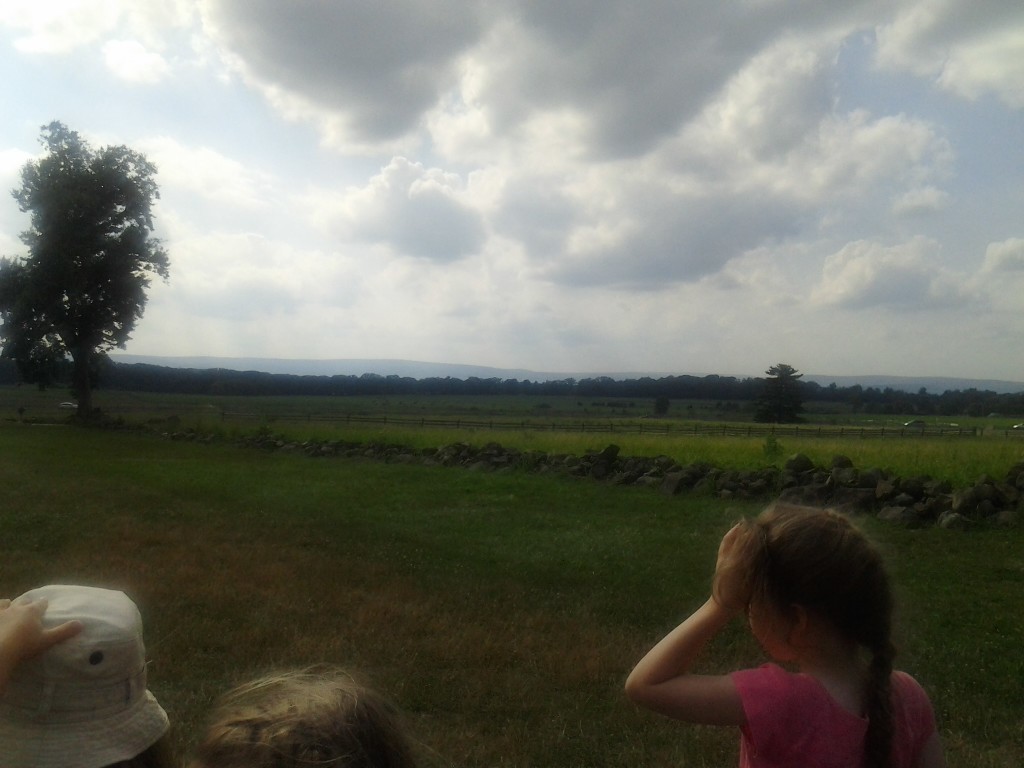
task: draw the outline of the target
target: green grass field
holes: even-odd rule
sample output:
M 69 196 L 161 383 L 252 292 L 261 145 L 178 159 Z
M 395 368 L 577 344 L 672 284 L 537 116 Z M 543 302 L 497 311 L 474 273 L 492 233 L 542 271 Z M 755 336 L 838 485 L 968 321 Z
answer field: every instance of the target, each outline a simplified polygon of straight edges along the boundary
M 433 764 L 459 766 L 718 766 L 735 764 L 737 735 L 729 730 L 683 726 L 635 709 L 620 693 L 624 677 L 641 654 L 705 595 L 719 537 L 736 516 L 758 511 L 697 496 L 668 498 L 648 489 L 618 488 L 567 478 L 303 458 L 297 455 L 162 440 L 152 435 L 0 421 L 2 508 L 0 519 L 0 584 L 10 597 L 39 584 L 72 581 L 124 588 L 140 603 L 146 620 L 152 688 L 175 721 L 174 747 L 186 755 L 214 695 L 259 671 L 329 660 L 356 669 L 400 704 Z M 931 692 L 952 765 L 1007 768 L 1024 765 L 1024 692 L 1024 535 L 1020 529 L 975 531 L 905 530 L 862 521 L 888 553 L 899 588 L 901 661 Z M 705 668 L 720 671 L 761 661 L 759 650 L 739 624 L 715 641 Z
M 668 455 L 682 463 L 707 461 L 725 468 L 746 468 L 782 463 L 788 455 L 802 451 L 820 465 L 829 465 L 834 455 L 845 454 L 860 468 L 879 467 L 901 476 L 928 475 L 960 487 L 972 484 L 985 474 L 1001 479 L 1011 465 L 1024 460 L 1024 431 L 1008 430 L 1006 419 L 964 418 L 958 421 L 965 428 L 978 430 L 976 437 L 916 436 L 912 429 L 906 437 L 865 438 L 780 437 L 774 454 L 767 455 L 764 437 L 723 437 L 710 434 L 694 437 L 691 433 L 639 434 L 636 427 L 653 402 L 635 400 L 625 413 L 595 406 L 590 401 L 568 396 L 542 398 L 521 396 L 325 397 L 225 397 L 176 395 L 98 390 L 94 401 L 107 415 L 160 432 L 193 429 L 228 440 L 262 429 L 296 440 L 323 439 L 394 442 L 424 449 L 462 440 L 480 445 L 496 441 L 507 447 L 556 453 L 578 453 L 601 449 L 613 442 L 621 447 L 621 455 Z M 73 411 L 58 409 L 58 403 L 74 399 L 66 389 L 41 392 L 31 387 L 0 386 L 0 422 L 69 423 Z M 722 416 L 714 411 L 714 402 L 674 403 L 675 417 L 645 422 L 661 427 L 723 424 L 700 419 Z M 533 425 L 525 429 L 431 428 L 429 420 L 460 418 L 479 424 L 491 420 Z M 896 433 L 909 416 L 847 416 L 843 419 L 855 430 L 860 426 L 885 427 Z M 834 409 L 815 413 L 809 404 L 805 428 L 810 433 L 816 424 L 835 426 Z M 344 421 L 348 417 L 393 418 L 388 424 Z M 579 427 L 610 427 L 619 431 L 585 431 Z M 536 429 L 543 424 L 561 425 L 556 429 Z M 423 427 L 413 426 L 419 418 L 428 424 Z

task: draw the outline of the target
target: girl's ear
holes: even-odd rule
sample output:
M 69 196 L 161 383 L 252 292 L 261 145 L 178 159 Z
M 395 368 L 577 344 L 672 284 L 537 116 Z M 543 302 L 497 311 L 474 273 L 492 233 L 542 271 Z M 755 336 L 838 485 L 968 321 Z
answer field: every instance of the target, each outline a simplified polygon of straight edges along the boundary
M 810 618 L 807 611 L 803 606 L 796 604 L 791 604 L 789 612 L 789 624 L 788 629 L 787 642 L 792 648 L 798 649 L 806 647 L 810 638 Z

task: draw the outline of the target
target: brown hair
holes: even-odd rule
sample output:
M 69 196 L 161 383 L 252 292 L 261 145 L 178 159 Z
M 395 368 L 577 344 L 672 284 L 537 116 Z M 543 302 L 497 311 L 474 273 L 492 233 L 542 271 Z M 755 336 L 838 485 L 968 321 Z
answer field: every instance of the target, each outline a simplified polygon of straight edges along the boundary
M 844 637 L 868 651 L 870 658 L 865 689 L 865 713 L 869 719 L 865 745 L 865 765 L 871 768 L 889 768 L 893 730 L 890 680 L 896 651 L 891 639 L 893 600 L 889 577 L 880 552 L 851 522 L 849 518 L 837 512 L 778 503 L 768 508 L 754 520 L 746 523 L 749 534 L 746 545 L 751 602 L 763 602 L 782 612 L 797 604 L 827 622 Z
M 222 697 L 213 714 L 211 724 L 196 751 L 192 768 L 298 768 L 302 766 L 329 766 L 333 768 L 413 768 L 416 764 L 412 744 L 397 709 L 381 695 L 355 681 L 350 674 L 337 668 L 322 666 L 263 677 L 241 686 Z

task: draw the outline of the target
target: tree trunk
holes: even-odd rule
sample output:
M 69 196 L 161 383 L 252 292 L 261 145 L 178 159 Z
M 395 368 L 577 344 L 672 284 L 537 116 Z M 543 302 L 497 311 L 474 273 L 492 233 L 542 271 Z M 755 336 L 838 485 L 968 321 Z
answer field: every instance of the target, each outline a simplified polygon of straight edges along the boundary
M 85 419 L 90 417 L 92 413 L 90 365 L 92 350 L 80 347 L 72 352 L 73 366 L 72 384 L 78 405 L 76 413 L 79 418 Z

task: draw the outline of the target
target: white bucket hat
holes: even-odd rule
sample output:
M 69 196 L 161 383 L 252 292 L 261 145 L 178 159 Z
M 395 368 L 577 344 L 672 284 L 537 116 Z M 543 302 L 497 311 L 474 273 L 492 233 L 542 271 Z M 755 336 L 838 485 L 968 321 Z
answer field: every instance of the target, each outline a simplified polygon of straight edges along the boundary
M 130 759 L 154 744 L 168 730 L 168 717 L 146 686 L 146 662 L 141 617 L 135 603 L 122 592 L 85 586 L 53 585 L 28 591 L 18 601 L 49 600 L 42 622 L 47 629 L 75 619 L 85 626 L 78 635 L 51 648 L 41 656 L 17 665 L 0 700 L 0 768 L 99 768 Z

